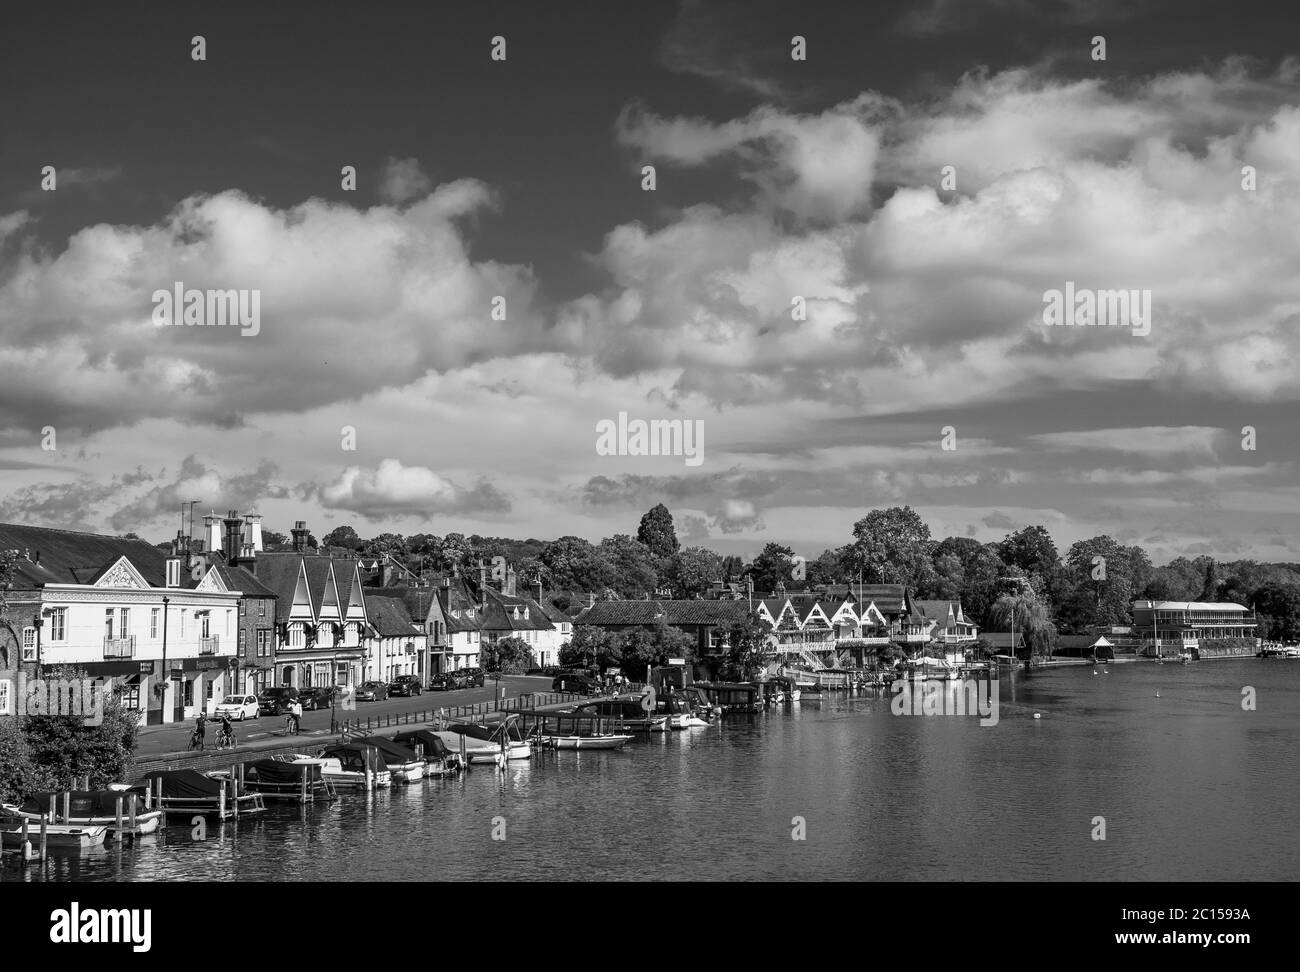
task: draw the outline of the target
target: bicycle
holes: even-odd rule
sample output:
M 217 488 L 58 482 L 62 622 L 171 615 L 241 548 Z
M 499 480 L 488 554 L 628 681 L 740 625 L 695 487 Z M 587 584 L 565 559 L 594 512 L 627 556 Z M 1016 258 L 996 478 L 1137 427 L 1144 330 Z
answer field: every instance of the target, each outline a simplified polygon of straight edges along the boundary
M 297 717 L 291 714 L 286 717 L 286 735 L 297 735 L 299 732 L 299 725 Z
M 228 731 L 223 731 L 218 734 L 217 741 L 217 749 L 236 748 L 236 740 L 233 728 Z
M 195 728 L 191 733 L 188 750 L 198 750 L 202 751 L 204 747 L 204 736 Z

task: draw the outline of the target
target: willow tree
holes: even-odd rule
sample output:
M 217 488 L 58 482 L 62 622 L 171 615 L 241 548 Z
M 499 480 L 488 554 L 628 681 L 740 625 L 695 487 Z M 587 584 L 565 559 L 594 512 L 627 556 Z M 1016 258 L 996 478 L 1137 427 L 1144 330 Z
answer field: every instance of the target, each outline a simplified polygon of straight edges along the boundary
M 1046 606 L 1030 593 L 1005 594 L 990 607 L 989 620 L 991 625 L 1000 630 L 1013 630 L 1021 633 L 1032 654 L 1049 655 L 1056 645 L 1057 631 Z M 1013 643 L 1012 652 L 1016 651 Z

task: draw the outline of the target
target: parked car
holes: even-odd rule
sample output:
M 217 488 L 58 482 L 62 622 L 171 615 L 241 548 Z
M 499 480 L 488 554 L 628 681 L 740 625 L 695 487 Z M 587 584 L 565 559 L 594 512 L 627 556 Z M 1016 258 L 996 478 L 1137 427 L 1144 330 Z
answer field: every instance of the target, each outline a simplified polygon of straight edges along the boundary
M 472 667 L 462 670 L 466 680 L 466 687 L 475 686 L 482 687 L 485 682 L 485 678 L 483 670 L 477 667 Z
M 259 715 L 266 715 L 277 716 L 288 712 L 290 702 L 298 698 L 299 692 L 291 686 L 279 686 L 266 689 L 258 697 Z
M 255 695 L 233 695 L 225 697 L 216 707 L 214 711 L 216 718 L 226 715 L 237 721 L 243 721 L 248 718 L 258 718 L 260 714 L 259 698 Z
M 414 695 L 418 696 L 423 692 L 418 675 L 399 675 L 388 684 L 388 695 L 393 696 L 404 696 L 408 697 Z
M 298 698 L 304 710 L 309 711 L 330 707 L 340 695 L 340 689 L 336 686 L 318 686 L 303 689 Z
M 387 684 L 376 681 L 367 681 L 358 686 L 355 697 L 357 701 L 381 701 L 388 698 L 389 693 Z
M 594 678 L 588 675 L 574 672 L 565 672 L 555 677 L 552 684 L 552 690 L 558 692 L 568 692 L 583 695 L 589 695 L 597 693 L 600 688 L 599 682 Z
M 430 691 L 443 691 L 450 690 L 457 687 L 455 674 L 452 672 L 443 672 L 432 676 L 428 687 Z

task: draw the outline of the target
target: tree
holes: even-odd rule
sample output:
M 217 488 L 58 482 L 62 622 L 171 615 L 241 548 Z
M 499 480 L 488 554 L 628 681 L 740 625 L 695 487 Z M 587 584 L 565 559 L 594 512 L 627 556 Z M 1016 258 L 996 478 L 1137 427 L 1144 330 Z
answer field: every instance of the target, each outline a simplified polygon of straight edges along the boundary
M 944 538 L 931 553 L 935 570 L 934 597 L 960 597 L 964 613 L 982 627 L 987 626 L 989 610 L 1001 594 L 1002 579 L 1007 575 L 1007 568 L 999 556 L 997 544 L 983 544 L 968 537 Z M 949 558 L 956 558 L 961 565 L 959 581 L 953 572 L 953 564 Z M 957 588 L 957 594 L 950 593 L 954 583 Z
M 1040 525 L 1032 525 L 1007 535 L 999 545 L 999 555 L 1005 564 L 1021 568 L 1031 580 L 1037 576 L 1041 581 L 1034 585 L 1036 590 L 1042 590 L 1046 579 L 1059 563 L 1060 559 L 1055 543 L 1046 528 Z
M 1049 655 L 1055 646 L 1057 634 L 1055 626 L 1051 620 L 1046 606 L 1031 593 L 1018 594 L 1008 594 L 998 599 L 990 611 L 990 622 L 1000 630 L 1011 630 L 1014 621 L 1014 631 L 1021 635 L 1030 652 L 1035 654 Z
M 361 549 L 363 545 L 363 541 L 352 526 L 344 525 L 334 529 L 324 537 L 324 545 L 328 547 L 340 547 L 355 551 Z
M 600 627 L 589 625 L 575 625 L 572 639 L 560 648 L 560 664 L 569 665 L 579 664 L 597 667 L 603 669 L 620 664 L 622 656 L 623 636 Z
M 135 749 L 138 724 L 136 715 L 126 710 L 119 690 L 104 697 L 101 723 L 87 726 L 82 715 L 27 715 L 23 729 L 33 762 L 46 770 L 57 787 L 71 787 L 75 779 L 89 775 L 92 789 L 106 788 L 108 784 L 122 781 L 130 767 Z M 47 670 L 43 677 L 49 680 L 79 681 L 87 678 L 85 672 L 70 666 L 56 666 Z
M 408 551 L 407 540 L 402 535 L 393 533 L 383 533 L 363 543 L 361 547 L 366 556 L 375 556 L 390 555 L 395 558 L 404 559 Z
M 435 560 L 437 569 L 447 573 L 457 571 L 463 574 L 467 572 L 473 564 L 471 542 L 460 533 L 449 533 L 442 540 L 438 547 Z
M 1149 559 L 1141 547 L 1121 545 L 1111 537 L 1103 535 L 1074 543 L 1066 556 L 1066 565 L 1073 583 L 1073 591 L 1066 602 L 1058 607 L 1058 613 L 1073 630 L 1081 630 L 1088 625 L 1111 626 L 1128 624 L 1131 620 L 1131 603 L 1148 584 L 1152 571 Z M 1088 605 L 1089 594 L 1092 600 L 1091 609 Z
M 672 557 L 679 549 L 679 542 L 675 533 L 672 515 L 665 505 L 661 503 L 655 506 L 643 515 L 640 522 L 636 539 L 646 546 L 652 555 L 665 560 Z
M 625 637 L 620 663 L 621 671 L 634 680 L 644 681 L 650 664 L 661 666 L 667 664 L 668 658 L 679 657 L 685 658 L 688 664 L 693 663 L 697 641 L 694 637 L 679 629 L 661 622 L 652 626 L 644 626 L 634 630 Z
M 291 549 L 291 542 L 289 536 L 285 534 L 269 530 L 264 530 L 262 535 L 263 539 L 263 549 L 268 552 L 285 551 Z
M 55 788 L 57 782 L 47 768 L 38 765 L 33 759 L 21 719 L 9 718 L 0 718 L 0 801 L 8 803 L 20 803 L 31 793 Z
M 723 559 L 708 549 L 701 547 L 691 547 L 679 550 L 672 558 L 668 567 L 668 577 L 674 588 L 675 597 L 690 598 L 702 596 L 714 582 L 723 578 Z
M 746 680 L 752 679 L 776 657 L 776 649 L 774 645 L 770 626 L 761 619 L 751 615 L 728 632 L 727 648 L 722 658 L 725 676 Z
M 854 541 L 849 559 L 852 567 L 862 572 L 864 580 L 869 583 L 902 583 L 920 589 L 930 585 L 933 567 L 930 561 L 931 539 L 929 527 L 910 506 L 871 511 L 854 525 Z
M 620 534 L 603 540 L 597 550 L 598 556 L 613 568 L 613 586 L 626 598 L 640 598 L 647 595 L 653 595 L 658 585 L 658 575 L 652 551 L 642 542 L 629 536 Z
M 794 563 L 792 548 L 769 541 L 764 547 L 761 553 L 757 555 L 746 571 L 753 581 L 755 591 L 764 593 L 777 591 L 779 585 L 783 585 L 791 580 Z
M 824 550 L 817 559 L 806 565 L 806 580 L 809 585 L 827 585 L 836 583 L 845 576 L 843 565 L 846 554 L 849 549 L 847 545 L 837 548 Z
M 574 590 L 595 591 L 614 586 L 616 572 L 597 548 L 583 538 L 569 535 L 548 543 L 541 552 L 539 559 L 547 570 L 556 586 Z
M 511 636 L 483 646 L 481 652 L 482 666 L 485 672 L 499 675 L 522 674 L 532 667 L 533 656 L 531 648 L 527 642 L 520 638 Z
M 1252 599 L 1259 615 L 1259 635 L 1270 640 L 1293 642 L 1300 638 L 1300 584 L 1268 584 L 1256 591 Z

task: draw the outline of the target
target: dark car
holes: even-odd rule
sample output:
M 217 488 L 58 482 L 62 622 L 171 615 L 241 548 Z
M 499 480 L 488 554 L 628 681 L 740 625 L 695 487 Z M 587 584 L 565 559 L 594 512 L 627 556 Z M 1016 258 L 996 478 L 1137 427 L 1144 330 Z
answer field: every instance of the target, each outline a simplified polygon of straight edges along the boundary
M 428 687 L 430 691 L 443 691 L 450 690 L 457 687 L 454 673 L 450 672 L 436 674 L 431 677 Z
M 405 696 L 420 695 L 423 690 L 417 675 L 401 675 L 394 678 L 388 686 L 388 695 L 393 696 Z
M 476 686 L 480 687 L 484 686 L 485 680 L 485 676 L 482 668 L 473 667 L 462 670 L 465 680 L 466 687 Z
M 599 682 L 589 675 L 575 672 L 565 672 L 555 677 L 552 684 L 552 690 L 558 692 L 568 692 L 583 695 L 589 695 L 597 693 L 600 689 Z
M 294 700 L 299 698 L 298 690 L 290 686 L 279 686 L 266 689 L 258 696 L 259 716 L 264 715 L 278 716 L 288 712 L 290 703 Z
M 387 684 L 375 681 L 367 681 L 357 687 L 355 697 L 356 701 L 381 701 L 387 699 L 389 693 Z
M 317 709 L 329 708 L 339 696 L 340 692 L 337 686 L 319 686 L 305 688 L 298 694 L 298 699 L 305 711 L 313 711 Z

